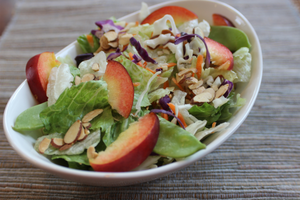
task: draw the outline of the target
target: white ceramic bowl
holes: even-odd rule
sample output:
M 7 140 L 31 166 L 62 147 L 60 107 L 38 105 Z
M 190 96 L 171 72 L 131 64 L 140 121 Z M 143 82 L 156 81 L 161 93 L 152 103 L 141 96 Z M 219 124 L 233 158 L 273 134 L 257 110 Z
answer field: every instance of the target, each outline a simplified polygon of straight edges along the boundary
M 37 104 L 31 93 L 26 80 L 19 86 L 10 99 L 5 109 L 3 123 L 6 136 L 10 144 L 21 157 L 35 166 L 60 177 L 90 185 L 105 186 L 121 186 L 135 184 L 155 179 L 166 175 L 181 169 L 189 165 L 202 158 L 217 148 L 233 134 L 243 122 L 249 113 L 256 99 L 260 87 L 262 76 L 262 54 L 259 41 L 254 29 L 246 18 L 238 11 L 232 7 L 224 3 L 216 1 L 183 0 L 183 1 L 164 2 L 150 7 L 151 12 L 166 5 L 175 5 L 184 7 L 192 11 L 197 14 L 200 20 L 204 19 L 212 25 L 212 14 L 217 13 L 225 16 L 235 23 L 236 27 L 244 31 L 248 36 L 252 45 L 251 54 L 253 59 L 252 64 L 252 75 L 249 83 L 239 87 L 242 97 L 247 99 L 247 103 L 231 118 L 229 127 L 223 131 L 212 135 L 206 139 L 207 148 L 198 152 L 184 160 L 154 169 L 134 172 L 116 173 L 108 173 L 88 171 L 83 171 L 72 169 L 54 164 L 48 159 L 36 152 L 33 148 L 34 140 L 32 137 L 23 135 L 17 132 L 12 129 L 15 120 L 20 113 L 30 107 Z M 60 56 L 64 56 L 68 54 L 73 58 L 79 52 L 79 48 L 76 42 L 73 42 L 55 55 Z M 120 19 L 129 22 L 138 20 L 138 11 Z

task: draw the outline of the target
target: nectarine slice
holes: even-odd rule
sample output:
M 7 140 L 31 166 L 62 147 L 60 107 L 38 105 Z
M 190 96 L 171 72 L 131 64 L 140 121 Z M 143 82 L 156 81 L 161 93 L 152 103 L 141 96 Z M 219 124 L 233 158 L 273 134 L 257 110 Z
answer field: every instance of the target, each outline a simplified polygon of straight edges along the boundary
M 231 21 L 227 18 L 226 17 L 219 14 L 214 14 L 212 15 L 213 19 L 213 24 L 216 26 L 226 26 L 235 27 Z
M 27 62 L 26 69 L 26 76 L 28 84 L 32 93 L 38 102 L 41 103 L 45 102 L 49 99 L 46 95 L 48 80 L 51 70 L 53 67 L 57 67 L 61 64 L 60 63 L 56 58 L 54 53 L 52 52 L 44 52 L 42 53 L 34 56 Z
M 234 61 L 232 52 L 225 46 L 209 38 L 205 37 L 204 39 L 207 45 L 211 58 L 212 64 L 216 66 L 216 68 L 226 70 L 232 70 L 233 68 Z
M 152 24 L 157 20 L 162 18 L 167 14 L 171 15 L 173 18 L 177 27 L 178 26 L 182 25 L 185 22 L 192 21 L 190 20 L 198 19 L 198 17 L 196 14 L 189 10 L 185 8 L 177 6 L 165 6 L 153 12 L 144 19 L 141 23 L 142 24 L 147 24 L 145 23 Z
M 139 121 L 132 123 L 126 131 L 122 132 L 116 140 L 107 147 L 105 151 L 98 152 L 98 154 L 94 152 L 94 147 L 90 147 L 88 150 L 88 155 L 89 161 L 92 167 L 95 171 L 110 172 L 123 172 L 132 170 L 138 166 L 149 156 L 153 149 L 156 144 L 158 138 L 159 132 L 159 120 L 155 113 L 150 113 L 140 118 Z
M 112 108 L 117 110 L 118 113 L 127 119 L 130 114 L 132 108 L 134 97 L 134 88 L 130 75 L 122 64 L 116 61 L 110 60 L 106 61 L 108 62 L 105 73 L 103 78 L 107 82 L 108 94 L 108 101 Z

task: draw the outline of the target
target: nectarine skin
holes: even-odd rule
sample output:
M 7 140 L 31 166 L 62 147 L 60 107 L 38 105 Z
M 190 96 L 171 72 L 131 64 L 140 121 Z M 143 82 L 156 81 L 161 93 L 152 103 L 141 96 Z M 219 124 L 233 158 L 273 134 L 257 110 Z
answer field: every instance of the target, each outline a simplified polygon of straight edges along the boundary
M 48 82 L 48 78 L 53 67 L 58 67 L 60 64 L 60 62 L 56 60 L 55 55 L 53 52 L 43 52 L 43 53 L 36 55 L 29 59 L 26 66 L 26 76 L 29 87 L 36 100 L 40 103 L 47 102 L 48 98 L 46 95 L 47 86 Z
M 145 23 L 152 24 L 157 20 L 160 19 L 166 15 L 167 14 L 171 15 L 173 18 L 177 27 L 178 26 L 182 25 L 185 22 L 192 21 L 190 20 L 198 19 L 198 17 L 196 14 L 189 10 L 185 8 L 177 6 L 166 6 L 156 10 L 146 17 L 141 23 L 142 24 L 147 24 Z
M 126 118 L 130 115 L 133 104 L 134 96 L 134 88 L 130 75 L 122 64 L 116 61 L 110 60 L 106 61 L 108 62 L 105 73 L 103 78 L 107 82 L 108 92 L 108 101 L 112 108 L 117 110 L 119 114 Z
M 89 161 L 92 167 L 95 171 L 110 172 L 124 172 L 129 171 L 137 167 L 149 156 L 153 149 L 156 144 L 158 138 L 159 132 L 159 120 L 155 113 L 151 113 L 146 115 L 139 119 L 139 121 L 132 124 L 130 126 L 127 130 L 120 134 L 116 141 L 111 144 L 105 151 L 99 153 L 95 159 L 90 159 Z
M 204 39 L 207 45 L 211 58 L 212 63 L 218 67 L 215 68 L 226 70 L 231 70 L 233 69 L 234 61 L 232 52 L 225 46 L 209 38 L 205 37 Z

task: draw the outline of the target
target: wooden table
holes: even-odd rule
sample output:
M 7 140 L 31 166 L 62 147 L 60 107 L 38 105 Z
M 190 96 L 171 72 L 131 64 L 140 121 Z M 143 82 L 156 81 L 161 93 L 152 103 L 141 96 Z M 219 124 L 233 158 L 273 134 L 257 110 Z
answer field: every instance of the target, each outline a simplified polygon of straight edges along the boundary
M 137 185 L 124 187 L 111 187 L 107 188 L 88 186 L 62 179 L 45 172 L 22 160 L 10 146 L 4 135 L 2 122 L 0 126 L 0 199 L 97 199 L 238 199 L 242 198 L 253 199 L 300 199 L 300 193 L 300 82 L 300 15 L 292 0 L 223 0 L 244 14 L 255 28 L 261 42 L 264 60 L 264 75 L 263 80 L 258 98 L 248 118 L 233 136 L 216 150 L 201 160 L 182 170 L 162 178 L 149 182 Z M 140 9 L 140 2 L 136 0 L 119 1 L 113 0 L 98 1 L 88 0 L 53 0 L 49 1 L 31 0 L 16 1 L 16 12 L 0 41 L 0 119 L 2 120 L 6 103 L 19 84 L 25 79 L 25 64 L 30 57 L 44 51 L 52 51 L 57 52 L 65 46 L 73 41 L 81 34 L 89 32 L 94 25 L 94 21 L 107 18 L 111 16 L 120 17 Z M 158 0 L 144 0 L 149 6 L 161 2 Z

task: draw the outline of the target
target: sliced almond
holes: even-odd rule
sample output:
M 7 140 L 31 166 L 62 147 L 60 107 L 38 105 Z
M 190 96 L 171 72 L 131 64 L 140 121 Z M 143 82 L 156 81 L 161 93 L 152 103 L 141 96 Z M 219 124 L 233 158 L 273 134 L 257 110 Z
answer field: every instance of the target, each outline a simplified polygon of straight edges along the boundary
M 208 92 L 203 92 L 193 98 L 194 102 L 201 103 L 207 102 L 211 102 L 213 98 L 213 96 Z
M 94 74 L 86 74 L 82 77 L 81 82 L 85 82 L 89 81 L 94 80 L 95 76 Z
M 189 85 L 192 84 L 196 84 L 198 81 L 199 80 L 194 77 L 190 77 L 186 79 L 186 83 Z
M 82 141 L 89 135 L 85 134 L 85 128 L 84 130 L 83 126 L 80 134 L 77 140 L 78 141 Z
M 84 129 L 84 131 L 86 135 L 90 134 L 90 131 L 88 129 Z
M 116 41 L 114 42 L 109 42 L 108 45 L 113 48 L 117 48 L 118 46 L 118 42 Z
M 89 122 L 83 122 L 82 124 L 85 129 L 88 129 L 93 125 Z
M 75 85 L 79 85 L 81 82 L 81 78 L 78 76 L 76 76 L 75 79 Z
M 194 90 L 202 86 L 203 84 L 203 80 L 202 79 L 200 80 L 195 84 L 189 85 L 189 89 Z
M 205 87 L 203 86 L 200 87 L 196 89 L 192 90 L 195 95 L 201 94 L 201 93 L 205 91 Z
M 67 144 L 63 145 L 60 149 L 59 147 L 59 151 L 63 151 L 68 149 L 73 146 L 71 145 L 73 144 Z
M 90 146 L 87 150 L 87 155 L 88 159 L 95 159 L 98 155 L 98 153 L 96 153 L 95 148 L 92 146 Z
M 180 77 L 184 75 L 185 74 L 190 73 L 188 72 L 196 73 L 197 69 L 195 68 L 191 68 L 187 69 L 184 69 L 180 71 L 177 75 Z
M 212 100 L 213 100 L 215 96 L 215 92 L 213 88 L 208 88 L 203 92 L 207 92 L 211 94 L 212 96 Z
M 105 38 L 104 34 L 100 39 L 100 48 L 105 49 L 109 49 L 110 47 L 108 44 L 109 41 L 108 40 L 106 36 Z M 96 52 L 100 52 L 99 48 Z
M 115 41 L 117 38 L 118 34 L 114 31 L 108 31 L 110 32 L 106 32 L 104 35 L 104 37 L 106 37 L 109 42 Z
M 67 144 L 71 144 L 76 142 L 81 133 L 82 125 L 81 121 L 80 120 L 76 120 L 78 121 L 74 122 L 68 130 L 64 137 L 64 142 Z
M 131 36 L 132 37 L 134 36 L 131 34 L 125 33 L 127 34 L 120 35 L 119 40 L 119 44 L 124 45 L 125 45 L 129 44 Z
M 82 121 L 83 123 L 88 122 L 89 122 L 94 118 L 103 112 L 103 109 L 96 109 L 88 113 L 83 117 Z
M 40 153 L 42 153 L 43 154 L 48 148 L 50 144 L 51 140 L 47 138 L 44 138 L 40 143 L 38 148 Z
M 100 67 L 98 63 L 94 63 L 92 66 L 92 70 L 95 72 L 99 71 L 100 69 Z
M 60 148 L 61 147 L 65 144 L 63 139 L 61 138 L 52 138 L 51 143 L 52 146 L 56 148 Z
M 224 95 L 228 89 L 229 85 L 230 84 L 224 84 L 226 85 L 222 85 L 216 92 L 215 98 L 218 98 Z

